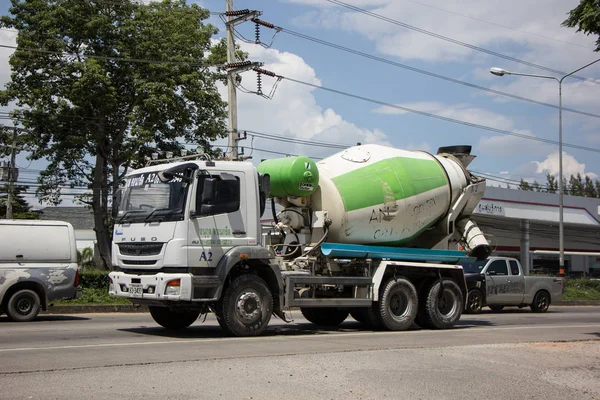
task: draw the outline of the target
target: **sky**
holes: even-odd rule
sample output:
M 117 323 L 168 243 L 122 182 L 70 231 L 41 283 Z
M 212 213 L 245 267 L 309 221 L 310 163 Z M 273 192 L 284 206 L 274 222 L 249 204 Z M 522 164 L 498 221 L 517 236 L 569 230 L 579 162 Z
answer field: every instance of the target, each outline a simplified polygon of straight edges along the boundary
M 458 144 L 471 145 L 476 156 L 469 168 L 491 177 L 488 184 L 497 186 L 522 179 L 546 183 L 546 173 L 558 174 L 558 145 L 543 140 L 558 141 L 558 110 L 538 103 L 558 104 L 558 83 L 551 79 L 505 75 L 500 78 L 489 73 L 491 66 L 522 73 L 561 76 L 537 66 L 567 73 L 600 58 L 600 53 L 593 52 L 595 38 L 560 25 L 568 12 L 578 4 L 578 0 L 537 0 L 492 2 L 473 0 L 343 0 L 345 4 L 365 10 L 367 14 L 324 0 L 284 0 L 256 1 L 234 0 L 234 9 L 257 9 L 263 13 L 260 18 L 284 29 L 275 38 L 270 48 L 237 40 L 251 61 L 264 62 L 263 68 L 288 78 L 374 100 L 370 102 L 284 79 L 279 83 L 272 100 L 238 91 L 238 129 L 263 133 L 240 142 L 245 155 L 252 154 L 253 162 L 288 154 L 301 154 L 317 158 L 325 157 L 339 150 L 322 144 L 353 145 L 357 143 L 376 143 L 404 149 L 436 152 L 439 147 Z M 564 176 L 580 173 L 600 180 L 600 118 L 563 111 L 563 141 L 582 148 L 563 147 Z M 563 83 L 563 107 L 600 115 L 600 62 L 576 74 L 598 83 L 568 78 Z M 30 162 L 23 153 L 18 160 L 23 176 L 32 180 L 44 165 L 42 161 Z M 359 56 L 292 35 L 289 31 L 296 32 L 378 58 L 384 62 Z M 0 48 L 0 86 L 9 80 L 8 50 Z M 213 12 L 224 12 L 225 0 L 194 1 Z M 319 142 L 305 145 L 266 139 L 263 134 Z M 243 87 L 256 90 L 256 73 L 246 72 L 242 74 Z M 254 41 L 254 23 L 237 25 L 239 34 Z M 14 44 L 15 32 L 0 29 L 0 44 Z M 219 37 L 225 34 L 224 25 L 217 15 L 208 20 L 220 29 Z M 260 39 L 269 44 L 274 31 L 262 27 Z M 268 92 L 276 80 L 263 75 L 263 91 Z M 0 0 L 0 14 L 7 14 L 9 0 Z M 498 91 L 535 101 L 525 101 L 497 94 Z M 496 94 L 472 86 L 495 90 Z M 226 89 L 222 86 L 221 93 L 226 99 Z

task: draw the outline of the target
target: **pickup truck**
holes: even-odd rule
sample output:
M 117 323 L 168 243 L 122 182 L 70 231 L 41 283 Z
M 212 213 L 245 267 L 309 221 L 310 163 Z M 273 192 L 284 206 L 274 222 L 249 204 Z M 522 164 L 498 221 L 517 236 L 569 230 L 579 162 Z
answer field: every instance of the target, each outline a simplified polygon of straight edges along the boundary
M 550 277 L 524 276 L 522 268 L 518 260 L 504 257 L 491 257 L 480 261 L 465 260 L 460 263 L 464 270 L 468 293 L 465 305 L 465 312 L 471 314 L 481 313 L 483 306 L 488 306 L 492 311 L 499 312 L 506 306 L 516 306 L 520 307 L 529 306 L 533 312 L 546 312 L 552 302 L 561 301 L 564 289 L 564 283 L 562 278 Z

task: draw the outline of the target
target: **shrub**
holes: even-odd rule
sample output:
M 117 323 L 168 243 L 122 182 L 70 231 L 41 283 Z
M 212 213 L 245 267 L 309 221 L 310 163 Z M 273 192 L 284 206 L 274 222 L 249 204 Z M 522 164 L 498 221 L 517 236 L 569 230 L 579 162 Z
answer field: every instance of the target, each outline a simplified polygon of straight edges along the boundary
M 108 275 L 109 271 L 100 270 L 94 269 L 84 269 L 80 274 L 80 284 L 81 288 L 100 289 L 108 291 Z

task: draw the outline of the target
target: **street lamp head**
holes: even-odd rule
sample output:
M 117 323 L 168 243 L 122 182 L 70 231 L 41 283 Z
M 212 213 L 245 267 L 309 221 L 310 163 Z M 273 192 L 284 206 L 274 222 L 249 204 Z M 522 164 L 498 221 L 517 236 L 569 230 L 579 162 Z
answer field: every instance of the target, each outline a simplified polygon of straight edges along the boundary
M 504 76 L 505 74 L 509 74 L 509 72 L 501 68 L 500 68 L 492 67 L 494 68 L 490 68 L 490 73 L 497 76 Z

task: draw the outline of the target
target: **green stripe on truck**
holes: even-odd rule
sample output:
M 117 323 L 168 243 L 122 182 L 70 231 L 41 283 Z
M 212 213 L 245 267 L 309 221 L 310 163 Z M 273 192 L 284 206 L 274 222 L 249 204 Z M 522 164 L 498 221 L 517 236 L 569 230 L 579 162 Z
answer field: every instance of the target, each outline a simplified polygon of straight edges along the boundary
M 447 178 L 441 166 L 435 160 L 411 158 L 395 157 L 378 162 L 336 177 L 332 179 L 342 197 L 347 212 L 410 197 L 444 186 L 448 184 Z

